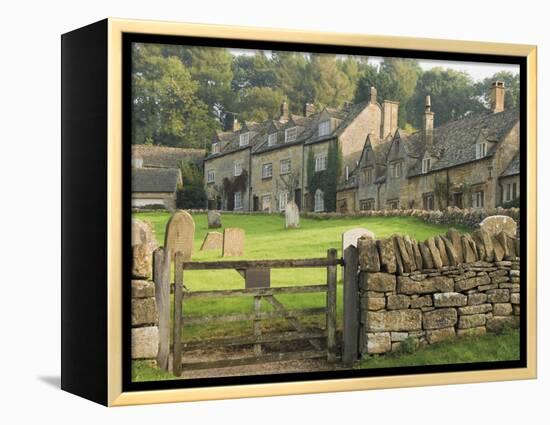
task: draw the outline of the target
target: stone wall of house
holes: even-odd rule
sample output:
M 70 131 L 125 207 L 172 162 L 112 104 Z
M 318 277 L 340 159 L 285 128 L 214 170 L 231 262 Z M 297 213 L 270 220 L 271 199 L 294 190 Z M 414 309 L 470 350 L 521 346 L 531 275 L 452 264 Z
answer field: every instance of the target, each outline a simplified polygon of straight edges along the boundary
M 482 229 L 463 235 L 452 229 L 445 235 L 433 237 L 420 243 L 407 236 L 395 236 L 380 241 L 363 237 L 357 242 L 360 261 L 360 287 L 361 313 L 360 350 L 363 355 L 381 354 L 399 350 L 404 341 L 415 346 L 434 343 L 463 335 L 480 335 L 489 332 L 499 332 L 505 327 L 515 327 L 519 325 L 520 303 L 520 263 L 519 240 L 504 232 L 493 235 Z

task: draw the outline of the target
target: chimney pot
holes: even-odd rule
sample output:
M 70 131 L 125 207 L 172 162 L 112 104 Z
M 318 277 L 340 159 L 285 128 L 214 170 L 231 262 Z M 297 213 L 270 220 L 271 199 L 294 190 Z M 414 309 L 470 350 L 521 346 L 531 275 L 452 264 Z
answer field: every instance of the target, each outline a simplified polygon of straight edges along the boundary
M 425 135 L 425 142 L 426 148 L 432 147 L 433 143 L 434 114 L 431 110 L 431 98 L 428 94 L 425 99 L 424 127 Z
M 505 83 L 502 81 L 494 81 L 491 86 L 491 110 L 495 113 L 504 111 L 505 87 Z
M 315 106 L 311 103 L 305 103 L 303 110 L 303 114 L 306 118 L 307 117 L 314 114 L 315 112 Z
M 288 105 L 286 101 L 283 101 L 280 107 L 280 119 L 278 119 L 282 122 L 287 122 L 289 118 L 289 110 Z
M 373 86 L 371 86 L 370 91 L 370 103 L 376 103 L 377 101 L 377 91 L 375 87 Z

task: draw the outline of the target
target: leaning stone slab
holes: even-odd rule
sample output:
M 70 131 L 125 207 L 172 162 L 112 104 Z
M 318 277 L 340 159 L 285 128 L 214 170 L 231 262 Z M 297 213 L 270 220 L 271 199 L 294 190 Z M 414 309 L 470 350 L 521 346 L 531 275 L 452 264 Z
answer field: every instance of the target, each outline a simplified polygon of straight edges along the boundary
M 179 252 L 183 253 L 183 260 L 187 261 L 191 260 L 195 230 L 195 224 L 191 215 L 187 211 L 179 210 L 172 215 L 167 224 L 166 230 L 164 247 L 166 250 L 170 250 L 172 256 Z
M 452 228 L 448 230 L 447 235 L 448 238 L 451 242 L 454 248 L 459 261 L 457 262 L 461 263 L 464 262 L 463 255 L 461 236 L 459 232 L 456 229 Z
M 418 242 L 414 239 L 410 242 L 412 242 L 413 253 L 416 265 L 417 270 L 422 270 L 423 268 L 423 261 Z
M 446 237 L 445 236 L 441 236 L 440 238 L 444 245 L 444 247 L 446 251 L 448 261 L 450 266 L 456 266 L 461 263 L 461 260 L 456 252 L 454 246 L 450 240 Z
M 221 213 L 217 211 L 212 210 L 208 210 L 207 214 L 208 226 L 209 229 L 214 228 L 221 228 L 222 226 Z
M 427 341 L 431 344 L 451 339 L 455 337 L 455 331 L 454 327 L 446 327 L 448 328 L 437 329 L 431 330 L 426 332 L 426 337 Z
M 434 268 L 439 269 L 443 267 L 443 264 L 440 253 L 435 243 L 435 239 L 432 237 L 426 240 L 426 244 L 428 248 L 431 255 L 434 267 Z
M 445 328 L 454 326 L 457 323 L 458 317 L 456 309 L 452 308 L 444 308 L 442 309 L 437 309 L 429 312 L 425 312 L 423 316 L 423 328 L 427 330 Z
M 491 235 L 494 236 L 503 231 L 507 233 L 512 236 L 516 236 L 517 228 L 517 223 L 511 217 L 500 215 L 496 215 L 485 218 L 480 224 L 480 228 L 486 231 Z
M 392 274 L 396 272 L 396 261 L 394 244 L 393 239 L 389 238 L 387 239 L 381 239 L 376 241 L 377 248 L 378 248 L 381 270 L 388 273 L 392 273 Z
M 507 233 L 503 231 L 494 236 L 496 237 L 496 238 L 500 243 L 503 248 L 504 252 L 504 257 L 514 257 L 516 256 L 515 247 L 515 238 L 511 236 Z
M 474 231 L 472 235 L 477 245 L 483 245 L 485 252 L 485 258 L 479 258 L 483 260 L 490 262 L 494 261 L 494 249 L 491 236 L 486 230 L 482 229 L 477 229 L 479 230 Z
M 419 242 L 418 245 L 421 254 L 423 265 L 423 269 L 432 269 L 434 268 L 434 264 L 431 256 L 430 251 L 425 242 Z
M 156 326 L 133 328 L 131 331 L 131 353 L 132 359 L 143 359 L 154 358 L 157 356 L 159 340 L 158 329 Z
M 439 252 L 443 265 L 443 266 L 447 266 L 450 265 L 450 261 L 448 257 L 447 252 L 445 245 L 443 241 L 440 236 L 435 236 L 434 238 L 435 244 Z
M 462 247 L 464 258 L 464 262 L 467 263 L 471 263 L 477 261 L 477 253 L 475 248 L 472 244 L 473 241 L 470 240 L 469 235 L 463 235 L 461 239 L 462 241 Z
M 224 231 L 223 238 L 222 257 L 235 256 L 242 256 L 244 253 L 244 245 L 245 233 L 244 229 L 238 228 L 225 228 Z
M 367 331 L 377 332 L 398 331 L 422 330 L 422 314 L 420 310 L 415 310 L 409 309 L 407 310 L 398 310 L 382 312 L 367 312 Z
M 456 292 L 446 292 L 444 293 L 437 293 L 433 295 L 434 305 L 436 307 L 459 307 L 467 305 L 467 296 Z
M 372 237 L 368 236 L 364 236 L 356 241 L 358 249 L 360 267 L 362 271 L 371 272 L 380 272 L 380 260 L 378 250 L 376 246 L 376 241 Z M 343 246 L 346 244 L 344 242 Z
M 491 237 L 491 242 L 493 246 L 494 260 L 496 262 L 500 262 L 504 259 L 505 255 L 505 253 L 504 248 L 498 240 L 493 234 Z
M 215 250 L 222 249 L 223 243 L 223 234 L 219 232 L 207 232 L 200 248 L 201 251 L 206 250 Z
M 395 244 L 396 248 L 399 252 L 403 268 L 403 272 L 410 273 L 413 269 L 413 260 L 410 256 L 404 240 L 401 236 L 397 235 L 393 237 Z
M 410 265 L 411 271 L 415 271 L 417 269 L 416 264 L 416 260 L 413 247 L 412 241 L 409 235 L 404 235 L 403 240 L 408 256 L 410 260 Z

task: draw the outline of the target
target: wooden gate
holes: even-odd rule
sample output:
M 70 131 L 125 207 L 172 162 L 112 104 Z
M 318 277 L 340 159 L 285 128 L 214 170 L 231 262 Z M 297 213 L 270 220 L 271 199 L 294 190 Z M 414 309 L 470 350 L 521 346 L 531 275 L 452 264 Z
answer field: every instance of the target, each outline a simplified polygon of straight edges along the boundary
M 174 300 L 173 319 L 172 371 L 175 376 L 180 376 L 182 371 L 237 366 L 279 361 L 309 359 L 326 357 L 329 362 L 334 362 L 338 356 L 336 346 L 336 316 L 337 266 L 344 262 L 337 258 L 337 251 L 329 248 L 326 258 L 274 260 L 198 262 L 184 262 L 179 254 L 175 256 Z M 184 291 L 185 270 L 209 270 L 232 269 L 242 272 L 250 269 L 269 268 L 318 268 L 326 266 L 327 274 L 326 283 L 313 285 L 202 291 Z M 235 297 L 252 297 L 254 301 L 254 313 L 245 313 L 218 315 L 198 315 L 190 316 L 185 314 L 185 302 L 189 299 Z M 250 334 L 243 336 L 200 340 L 195 342 L 182 342 L 182 332 L 187 325 L 200 325 L 218 322 L 243 322 L 251 322 Z M 227 359 L 194 362 L 182 361 L 182 355 L 187 351 L 201 349 L 212 349 L 236 346 L 250 346 L 251 355 Z M 324 307 L 289 310 L 276 297 L 282 294 L 301 294 L 326 292 L 326 303 Z M 305 350 L 289 350 L 266 353 L 263 348 L 263 344 L 286 342 L 289 341 L 305 341 L 309 347 Z M 287 321 L 295 331 L 270 332 L 262 334 L 261 321 L 281 318 Z M 325 329 L 315 330 L 308 329 L 299 319 L 308 316 L 321 314 L 326 316 Z M 267 302 L 273 307 L 272 311 L 261 312 L 261 301 Z

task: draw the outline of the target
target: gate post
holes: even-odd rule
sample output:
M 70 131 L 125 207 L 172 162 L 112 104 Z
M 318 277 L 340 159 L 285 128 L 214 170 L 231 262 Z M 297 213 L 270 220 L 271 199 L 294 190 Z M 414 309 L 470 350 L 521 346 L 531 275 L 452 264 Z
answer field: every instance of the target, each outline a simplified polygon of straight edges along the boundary
M 345 249 L 343 254 L 344 262 L 343 302 L 343 318 L 344 322 L 343 339 L 343 350 L 342 361 L 347 366 L 352 366 L 358 357 L 359 317 L 360 319 L 358 276 L 358 251 L 355 246 L 351 245 Z
M 181 252 L 177 252 L 175 256 L 175 267 L 174 290 L 173 326 L 173 344 L 172 367 L 173 375 L 179 377 L 181 374 L 182 352 L 181 342 L 182 334 L 182 322 L 183 282 L 183 255 Z
M 327 299 L 326 306 L 327 304 L 326 321 L 327 343 L 327 361 L 331 363 L 336 362 L 336 305 L 337 283 L 337 264 L 327 266 Z M 336 262 L 337 260 L 337 249 L 332 248 L 327 251 L 327 259 Z
M 155 250 L 153 257 L 153 278 L 155 286 L 155 295 L 158 313 L 159 345 L 157 356 L 157 364 L 159 368 L 168 371 L 168 363 L 170 347 L 169 348 L 170 340 L 169 326 L 170 318 L 170 271 L 171 255 L 170 250 L 166 250 L 162 247 Z

